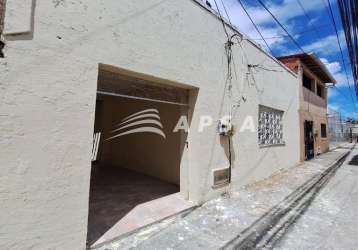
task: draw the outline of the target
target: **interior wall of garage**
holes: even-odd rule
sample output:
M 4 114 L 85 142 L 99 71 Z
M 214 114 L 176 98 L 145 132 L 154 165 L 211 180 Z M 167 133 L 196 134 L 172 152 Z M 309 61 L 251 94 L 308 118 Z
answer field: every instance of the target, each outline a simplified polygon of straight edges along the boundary
M 180 165 L 185 139 L 182 134 L 184 132 L 172 133 L 181 115 L 185 115 L 187 108 L 175 105 L 146 101 L 100 95 L 101 105 L 101 129 L 102 135 L 101 148 L 99 157 L 100 163 L 100 167 L 121 167 L 130 169 L 175 184 L 180 184 Z M 120 123 L 122 119 L 130 115 L 146 109 L 157 109 L 159 112 L 160 120 L 163 125 L 163 131 L 167 138 L 160 137 L 160 135 L 148 133 L 138 133 L 127 135 L 108 141 L 105 140 L 115 134 L 110 132 L 114 129 L 114 125 Z

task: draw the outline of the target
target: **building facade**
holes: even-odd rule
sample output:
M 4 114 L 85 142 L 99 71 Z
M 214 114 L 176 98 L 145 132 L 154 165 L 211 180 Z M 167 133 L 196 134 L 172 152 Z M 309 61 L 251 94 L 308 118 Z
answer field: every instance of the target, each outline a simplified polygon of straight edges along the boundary
M 1 205 L 0 245 L 2 249 L 84 249 L 86 245 L 88 218 L 94 182 L 104 180 L 105 185 L 114 175 L 104 176 L 102 170 L 120 166 L 133 173 L 139 173 L 177 186 L 179 195 L 184 199 L 199 204 L 231 190 L 263 179 L 280 170 L 294 166 L 299 162 L 300 122 L 315 109 L 323 117 L 317 118 L 318 124 L 326 123 L 324 111 L 327 102 L 312 94 L 321 106 L 309 102 L 310 112 L 303 110 L 304 101 L 299 107 L 299 95 L 303 98 L 307 91 L 300 87 L 296 73 L 267 53 L 259 46 L 242 35 L 235 27 L 225 24 L 229 37 L 225 34 L 222 23 L 217 14 L 198 1 L 118 0 L 82 2 L 36 0 L 8 1 L 6 6 L 5 29 L 5 58 L 0 60 L 1 105 L 0 110 L 1 151 L 0 156 L 2 169 L 0 193 Z M 234 134 L 222 137 L 218 132 L 218 123 L 225 125 L 224 116 L 229 116 Z M 100 134 L 98 155 L 92 164 L 93 134 Z M 128 175 L 124 195 L 142 184 Z M 130 134 L 128 121 L 140 116 L 144 119 L 133 124 L 136 134 Z M 321 152 L 329 148 L 322 140 Z M 228 66 L 228 48 L 231 53 L 231 62 Z M 147 192 L 153 185 L 149 185 L 140 192 Z M 98 169 L 100 178 L 93 175 Z M 143 127 L 144 122 L 152 125 Z M 185 130 L 186 122 L 190 128 Z
M 336 82 L 322 62 L 313 54 L 296 54 L 298 55 L 293 55 L 281 57 L 278 59 L 280 60 L 297 73 L 300 79 L 300 88 L 299 92 L 300 104 L 299 112 L 300 116 L 300 161 L 308 160 L 316 156 L 329 150 L 330 137 L 328 131 L 327 100 L 327 84 L 331 83 L 335 84 Z
M 350 129 L 349 124 L 345 118 L 338 112 L 334 110 L 330 109 L 328 111 L 328 125 L 330 137 L 330 145 L 335 147 L 341 144 L 350 140 Z

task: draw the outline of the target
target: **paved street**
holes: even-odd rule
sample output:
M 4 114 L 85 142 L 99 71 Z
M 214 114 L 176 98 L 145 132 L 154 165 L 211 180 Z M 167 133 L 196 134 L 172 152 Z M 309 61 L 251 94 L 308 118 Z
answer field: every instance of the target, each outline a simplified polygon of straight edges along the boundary
M 113 249 L 215 249 L 225 248 L 230 249 L 240 247 L 244 249 L 252 249 L 243 243 L 256 244 L 256 235 L 267 234 L 264 228 L 270 228 L 274 225 L 281 224 L 274 220 L 283 217 L 297 217 L 294 207 L 298 198 L 303 202 L 306 191 L 302 187 L 306 185 L 308 180 L 315 180 L 350 150 L 350 145 L 344 148 L 338 148 L 315 159 L 277 174 L 265 180 L 239 190 L 231 192 L 229 196 L 222 197 L 208 202 L 190 213 L 183 218 L 179 217 L 161 222 L 134 233 L 127 237 L 115 240 L 98 248 L 102 250 Z M 287 229 L 283 237 L 276 239 L 272 247 L 283 249 L 353 249 L 355 237 L 358 232 L 354 226 L 358 225 L 354 205 L 358 205 L 357 189 L 356 180 L 358 176 L 358 166 L 346 164 L 354 155 L 358 155 L 358 150 L 354 150 L 348 157 L 342 166 L 323 188 L 322 193 L 318 192 L 306 213 Z M 292 208 L 290 212 L 286 212 L 287 208 Z M 290 220 L 283 219 L 283 224 Z
M 358 149 L 354 149 L 349 156 L 333 177 L 318 195 L 304 214 L 290 229 L 276 246 L 275 249 L 357 249 L 358 243 L 358 209 Z

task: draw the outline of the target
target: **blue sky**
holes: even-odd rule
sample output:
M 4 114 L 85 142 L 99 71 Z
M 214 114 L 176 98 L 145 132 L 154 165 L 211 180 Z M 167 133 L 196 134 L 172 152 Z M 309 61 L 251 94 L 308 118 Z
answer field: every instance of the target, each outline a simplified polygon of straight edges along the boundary
M 356 110 L 358 107 L 354 91 L 354 88 L 344 34 L 340 19 L 338 7 L 336 0 L 330 0 L 338 30 L 339 37 L 342 47 L 351 88 L 349 89 L 334 28 L 327 7 L 327 0 L 274 0 L 268 1 L 262 0 L 265 4 L 294 37 L 301 47 L 308 53 L 313 52 L 321 59 L 337 81 L 336 87 L 340 89 L 329 88 L 329 108 L 333 109 L 342 113 L 342 115 L 347 117 L 358 118 Z M 300 53 L 300 51 L 291 40 L 287 37 L 285 32 L 278 26 L 274 20 L 266 10 L 262 8 L 256 0 L 242 0 L 249 13 L 259 28 L 272 50 L 275 56 Z M 239 28 L 243 33 L 254 39 L 264 47 L 265 46 L 259 35 L 240 6 L 237 0 L 223 0 L 233 24 Z M 221 0 L 216 0 L 221 10 L 224 17 L 225 15 L 221 5 Z M 215 6 L 214 0 L 209 0 L 214 8 Z M 299 3 L 303 6 L 304 12 Z M 354 101 L 353 105 L 352 96 Z

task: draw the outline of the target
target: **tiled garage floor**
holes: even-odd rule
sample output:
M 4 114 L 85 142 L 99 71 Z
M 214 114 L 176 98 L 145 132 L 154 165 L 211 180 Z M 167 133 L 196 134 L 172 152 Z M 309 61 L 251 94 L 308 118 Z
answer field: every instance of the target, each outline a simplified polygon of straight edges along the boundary
M 89 207 L 88 233 L 87 236 L 88 245 L 95 245 L 118 236 L 125 233 L 176 213 L 193 206 L 193 204 L 185 200 L 178 194 L 179 190 L 178 186 L 144 175 L 132 171 L 117 167 L 102 167 L 98 166 L 92 171 Z

